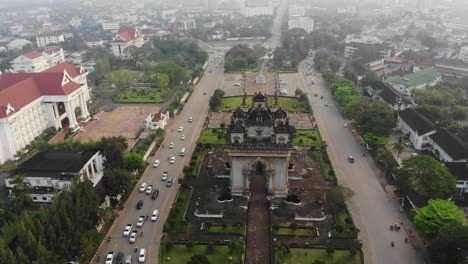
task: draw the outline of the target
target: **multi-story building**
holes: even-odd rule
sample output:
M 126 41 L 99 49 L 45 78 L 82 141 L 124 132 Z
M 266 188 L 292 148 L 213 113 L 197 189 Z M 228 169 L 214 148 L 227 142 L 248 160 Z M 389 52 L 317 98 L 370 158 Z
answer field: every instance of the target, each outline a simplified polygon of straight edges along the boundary
M 303 29 L 308 33 L 312 32 L 314 29 L 314 20 L 310 18 L 302 17 L 299 17 L 295 18 L 290 18 L 288 21 L 288 30 L 293 29 Z
M 360 48 L 361 46 L 368 45 L 372 45 L 381 44 L 384 42 L 376 37 L 370 36 L 363 36 L 351 34 L 346 36 L 345 43 L 344 58 L 352 58 L 354 54 L 354 52 Z
M 268 1 L 264 0 L 246 0 L 243 7 L 241 7 L 241 11 L 240 9 L 241 14 L 247 17 L 255 16 L 272 15 L 274 10 L 273 6 L 268 3 Z
M 33 202 L 40 203 L 48 203 L 52 202 L 54 197 L 61 191 L 70 187 L 75 176 L 80 180 L 88 179 L 92 182 L 94 187 L 100 181 L 103 175 L 103 162 L 104 158 L 99 151 L 85 151 L 63 150 L 49 150 L 43 151 L 36 154 L 28 160 L 24 162 L 14 171 L 14 175 L 21 175 L 25 177 L 25 181 L 31 185 L 32 189 L 29 195 L 31 196 Z M 10 191 L 16 185 L 10 182 L 14 177 L 5 178 L 5 185 Z
M 301 17 L 305 16 L 305 8 L 304 6 L 294 5 L 290 5 L 289 8 L 289 16 L 292 17 Z
M 0 75 L 0 163 L 14 159 L 16 154 L 20 152 L 47 128 L 53 127 L 60 129 L 67 126 L 73 131 L 79 130 L 79 124 L 74 110 L 79 107 L 81 111 L 81 120 L 88 120 L 90 116 L 86 102 L 91 98 L 86 78 L 87 72 L 68 63 L 61 63 L 40 73 L 21 73 L 5 72 Z
M 386 82 L 393 86 L 396 90 L 402 94 L 407 96 L 411 96 L 411 89 L 424 89 L 427 87 L 433 86 L 440 82 L 442 74 L 432 67 L 421 70 L 417 71 L 403 77 L 397 76 L 392 76 L 385 79 L 385 83 Z
M 196 23 L 194 19 L 189 19 L 187 20 L 177 20 L 175 23 L 176 27 L 182 30 L 191 30 L 196 28 Z
M 21 55 L 14 59 L 11 63 L 12 71 L 17 72 L 24 72 L 28 73 L 35 72 L 40 72 L 45 70 L 60 63 L 65 62 L 64 53 L 62 48 L 52 48 L 54 49 L 49 49 L 41 53 L 34 51 Z
M 111 21 L 105 21 L 101 22 L 103 29 L 103 30 L 112 32 L 116 32 L 118 31 L 120 27 L 120 23 L 119 22 Z
M 459 55 L 460 59 L 466 63 L 468 63 L 468 45 L 466 46 L 461 47 L 460 53 Z
M 46 33 L 39 35 L 36 36 L 36 43 L 38 47 L 45 47 L 50 44 L 59 44 L 65 41 L 65 38 L 63 34 L 62 33 L 54 32 L 56 33 L 52 32 L 50 33 Z
M 124 59 L 129 59 L 130 55 L 127 49 L 132 46 L 139 48 L 143 46 L 144 42 L 143 36 L 138 29 L 134 28 L 125 28 L 119 30 L 114 39 L 112 43 L 112 51 L 114 56 Z

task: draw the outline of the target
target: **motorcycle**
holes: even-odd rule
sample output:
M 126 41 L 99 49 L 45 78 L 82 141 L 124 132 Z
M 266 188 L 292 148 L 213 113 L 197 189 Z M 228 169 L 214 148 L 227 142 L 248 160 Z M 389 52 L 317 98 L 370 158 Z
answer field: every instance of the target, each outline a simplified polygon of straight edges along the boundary
M 393 241 L 391 243 L 392 248 L 393 247 L 395 246 L 395 245 Z

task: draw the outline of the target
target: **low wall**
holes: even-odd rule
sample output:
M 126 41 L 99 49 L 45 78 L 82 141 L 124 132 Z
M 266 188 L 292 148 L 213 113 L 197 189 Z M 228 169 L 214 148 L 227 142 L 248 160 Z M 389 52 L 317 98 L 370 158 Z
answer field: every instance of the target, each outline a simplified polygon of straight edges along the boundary
M 326 216 L 324 216 L 320 218 L 313 218 L 305 217 L 295 216 L 295 220 L 298 221 L 302 221 L 317 222 L 324 221 L 326 218 Z

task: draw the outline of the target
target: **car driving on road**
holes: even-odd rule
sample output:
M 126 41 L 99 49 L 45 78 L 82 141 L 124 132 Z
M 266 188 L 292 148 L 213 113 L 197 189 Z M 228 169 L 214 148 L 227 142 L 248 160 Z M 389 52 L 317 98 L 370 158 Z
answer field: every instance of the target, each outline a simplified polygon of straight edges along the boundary
M 144 203 L 143 200 L 139 200 L 136 206 L 136 209 L 141 209 L 142 208 Z
M 132 230 L 133 226 L 132 224 L 127 224 L 124 229 L 123 236 L 125 237 L 129 236 Z
M 140 249 L 138 261 L 140 262 L 138 263 L 144 263 L 146 258 L 146 252 L 145 248 L 141 248 L 143 249 Z
M 154 210 L 152 215 L 151 217 L 151 221 L 155 222 L 155 220 L 156 222 L 159 215 L 159 211 L 158 210 Z
M 143 226 L 145 219 L 145 217 L 144 216 L 140 216 L 137 221 L 137 225 L 136 226 L 140 228 L 141 227 Z
M 146 190 L 145 192 L 148 196 L 149 195 L 151 194 L 153 189 L 153 185 L 149 185 Z
M 169 164 L 174 164 L 176 160 L 176 158 L 175 157 L 171 157 L 169 161 L 171 163 Z
M 138 231 L 135 230 L 131 232 L 129 239 L 129 243 L 135 243 L 136 241 Z
M 156 200 L 159 194 L 159 190 L 157 189 L 155 189 L 152 194 L 151 197 L 152 200 Z
M 114 256 L 114 252 L 108 252 L 108 255 L 107 253 L 105 264 L 113 264 Z
M 160 162 L 160 160 L 158 159 L 154 161 L 153 166 L 155 168 L 157 168 L 159 166 Z
M 144 192 L 146 190 L 147 186 L 148 185 L 144 182 L 143 182 L 140 187 L 139 190 L 139 192 Z

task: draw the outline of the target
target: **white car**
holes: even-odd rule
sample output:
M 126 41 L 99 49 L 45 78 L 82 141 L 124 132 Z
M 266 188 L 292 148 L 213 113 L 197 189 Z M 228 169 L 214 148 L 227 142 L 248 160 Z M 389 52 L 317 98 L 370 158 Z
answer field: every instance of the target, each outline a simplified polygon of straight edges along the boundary
M 153 185 L 149 185 L 146 190 L 145 192 L 147 195 L 151 194 L 153 189 Z
M 147 188 L 147 184 L 146 183 L 142 183 L 139 189 L 139 192 L 144 192 L 146 189 Z
M 174 148 L 174 144 L 172 141 L 169 146 L 170 149 L 173 149 Z
M 151 217 L 151 221 L 155 222 L 155 220 L 156 222 L 159 215 L 159 211 L 158 210 L 154 210 L 152 215 Z
M 124 229 L 123 236 L 125 237 L 129 236 L 132 230 L 133 226 L 132 224 L 127 224 L 125 228 Z
M 145 217 L 144 216 L 140 216 L 138 219 L 137 224 L 136 226 L 140 228 L 143 226 L 145 219 Z
M 144 263 L 146 258 L 146 252 L 145 248 L 144 248 L 140 249 L 140 250 L 138 259 L 139 263 Z
M 158 159 L 154 161 L 153 166 L 155 168 L 157 168 L 159 166 L 160 162 L 160 160 Z
M 175 157 L 171 157 L 169 161 L 171 163 L 169 164 L 174 164 L 176 160 L 176 158 Z
M 161 178 L 162 181 L 166 181 L 168 177 L 168 174 L 164 173 Z
M 181 140 L 185 140 L 185 135 L 182 135 L 181 138 Z
M 136 241 L 138 231 L 135 230 L 131 232 L 129 239 L 129 243 L 135 243 Z
M 183 131 L 183 127 L 182 126 L 178 128 L 178 132 L 182 132 Z
M 347 128 L 348 126 L 348 124 L 346 123 L 344 123 L 344 127 Z
M 190 124 L 193 120 L 193 118 L 191 117 L 189 117 L 188 121 Z
M 109 252 L 106 257 L 106 259 L 105 264 L 113 264 L 114 254 L 114 252 Z

